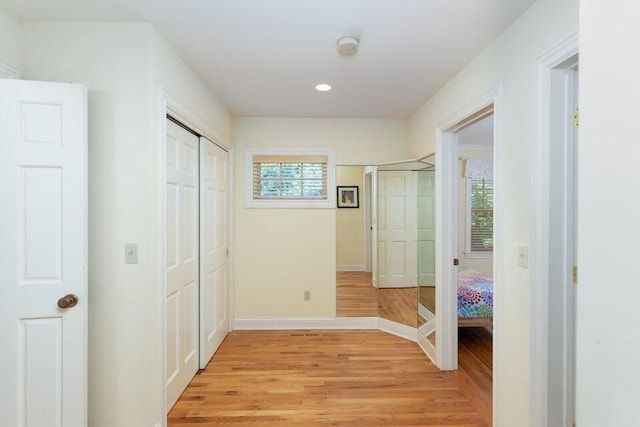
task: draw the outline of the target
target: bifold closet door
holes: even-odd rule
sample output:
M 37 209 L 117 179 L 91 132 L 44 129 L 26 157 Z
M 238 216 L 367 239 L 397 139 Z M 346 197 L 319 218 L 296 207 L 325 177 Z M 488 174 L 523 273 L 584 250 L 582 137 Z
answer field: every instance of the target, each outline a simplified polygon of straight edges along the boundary
M 195 135 L 167 119 L 166 158 L 166 346 L 167 410 L 172 407 L 198 370 L 199 362 L 198 344 L 199 340 L 199 201 L 199 138 Z
M 209 361 L 224 339 L 228 331 L 228 213 L 228 153 L 206 138 L 200 137 L 200 146 L 200 260 L 200 368 L 204 369 Z

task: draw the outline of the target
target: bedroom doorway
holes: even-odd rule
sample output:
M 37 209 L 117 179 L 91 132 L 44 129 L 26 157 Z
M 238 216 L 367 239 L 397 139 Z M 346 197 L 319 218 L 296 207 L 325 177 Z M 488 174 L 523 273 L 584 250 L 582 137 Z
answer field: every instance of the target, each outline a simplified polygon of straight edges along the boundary
M 459 262 L 457 270 L 458 338 L 458 367 L 465 369 L 475 369 L 486 388 L 481 392 L 490 397 L 492 393 L 493 345 L 493 217 L 494 187 L 493 183 L 494 169 L 493 160 L 494 126 L 494 117 L 492 113 L 459 130 L 457 134 L 458 155 L 457 164 L 457 183 L 458 187 L 457 208 L 457 258 Z
M 481 376 L 480 385 L 469 392 L 486 402 L 486 419 L 492 419 L 501 400 L 503 381 L 503 365 L 498 363 L 502 339 L 501 313 L 502 277 L 501 193 L 502 183 L 500 124 L 501 117 L 500 86 L 470 104 L 437 128 L 436 151 L 436 163 L 443 165 L 436 173 L 437 239 L 441 242 L 437 248 L 437 277 L 442 291 L 436 294 L 438 340 L 437 355 L 438 368 L 445 370 L 454 370 L 472 363 Z M 458 292 L 459 284 L 458 276 L 470 288 L 464 290 L 463 296 L 469 296 L 467 304 L 459 304 Z M 466 344 L 480 346 L 478 350 L 469 348 Z

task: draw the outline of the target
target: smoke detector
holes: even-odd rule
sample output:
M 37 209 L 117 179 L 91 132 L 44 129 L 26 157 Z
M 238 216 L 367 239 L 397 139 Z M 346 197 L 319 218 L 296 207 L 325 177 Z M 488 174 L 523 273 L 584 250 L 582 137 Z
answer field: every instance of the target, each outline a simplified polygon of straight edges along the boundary
M 337 40 L 337 44 L 338 50 L 341 55 L 348 56 L 353 55 L 357 52 L 359 45 L 359 39 L 354 36 L 342 36 Z

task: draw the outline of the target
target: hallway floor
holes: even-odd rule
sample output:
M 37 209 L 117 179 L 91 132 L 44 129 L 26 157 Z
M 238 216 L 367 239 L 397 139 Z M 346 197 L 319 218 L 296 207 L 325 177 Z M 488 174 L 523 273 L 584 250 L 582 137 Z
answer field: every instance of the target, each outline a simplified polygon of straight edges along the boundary
M 168 419 L 169 426 L 402 426 L 491 426 L 490 367 L 482 366 L 481 357 L 469 351 L 466 345 L 460 345 L 460 367 L 459 371 L 441 372 L 428 359 L 416 344 L 380 331 L 367 330 L 317 331 L 235 331 L 230 333 L 205 370 L 199 372 L 169 414 Z M 472 337 L 472 347 L 482 342 L 482 337 Z

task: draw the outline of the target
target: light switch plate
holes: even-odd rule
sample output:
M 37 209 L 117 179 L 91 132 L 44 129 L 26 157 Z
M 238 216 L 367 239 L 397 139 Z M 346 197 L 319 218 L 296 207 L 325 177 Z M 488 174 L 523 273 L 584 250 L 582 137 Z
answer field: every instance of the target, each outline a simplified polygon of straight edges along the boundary
M 529 266 L 529 250 L 528 246 L 524 245 L 519 245 L 518 250 L 518 265 L 521 267 L 528 268 Z
M 138 262 L 138 245 L 133 243 L 129 243 L 131 244 L 125 244 L 125 263 L 128 264 L 137 264 Z

